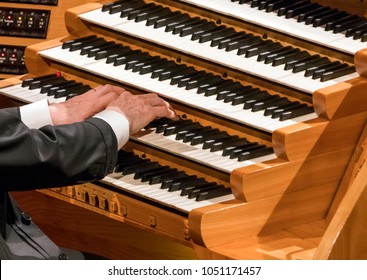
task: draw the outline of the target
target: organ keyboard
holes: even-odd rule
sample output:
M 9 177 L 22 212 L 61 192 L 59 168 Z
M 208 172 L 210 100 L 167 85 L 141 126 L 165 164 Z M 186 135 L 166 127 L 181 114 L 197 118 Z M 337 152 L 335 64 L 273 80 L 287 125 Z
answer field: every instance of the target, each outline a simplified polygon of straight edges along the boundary
M 345 172 L 351 160 L 367 118 L 365 69 L 364 62 L 366 44 L 362 32 L 352 47 L 343 50 L 340 45 L 320 42 L 301 34 L 301 40 L 295 35 L 280 30 L 269 31 L 269 26 L 263 26 L 248 19 L 237 19 L 235 13 L 221 8 L 243 7 L 261 13 L 267 13 L 254 5 L 259 1 L 158 1 L 124 0 L 103 4 L 92 3 L 68 10 L 65 16 L 69 36 L 30 46 L 26 49 L 26 62 L 31 78 L 58 73 L 67 80 L 72 80 L 92 87 L 104 83 L 118 84 L 135 93 L 155 92 L 171 102 L 180 117 L 178 122 L 162 119 L 153 122 L 132 138 L 121 153 L 121 160 L 129 160 L 129 164 L 118 163 L 114 172 L 99 182 L 41 191 L 41 193 L 105 216 L 169 238 L 192 249 L 198 258 L 261 259 L 312 258 L 330 220 L 347 189 L 339 188 L 341 181 L 353 180 Z M 20 85 L 26 77 L 0 83 L 0 90 L 6 96 L 28 103 L 44 98 L 59 102 L 45 82 L 37 89 L 24 88 Z M 76 242 L 71 245 L 80 250 L 85 249 L 110 258 L 123 258 L 118 252 L 102 251 L 103 244 L 95 251 L 93 240 L 84 248 Z M 159 169 L 159 173 L 143 182 L 134 175 L 146 167 Z M 350 18 L 364 26 L 365 19 L 359 16 Z M 49 218 L 38 214 L 40 223 L 49 223 Z M 316 6 L 308 1 L 297 1 L 308 6 Z M 260 1 L 264 4 L 272 2 L 286 3 L 290 1 Z M 113 244 L 118 238 L 111 241 L 107 233 L 104 238 Z M 352 40 L 343 34 L 343 40 Z M 81 230 L 86 239 L 88 233 Z M 51 84 L 58 82 L 51 78 Z

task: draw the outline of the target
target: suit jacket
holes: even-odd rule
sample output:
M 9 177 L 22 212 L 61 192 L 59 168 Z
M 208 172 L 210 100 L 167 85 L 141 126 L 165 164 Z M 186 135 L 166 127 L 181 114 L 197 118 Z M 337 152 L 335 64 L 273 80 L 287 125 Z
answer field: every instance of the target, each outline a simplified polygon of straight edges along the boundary
M 85 121 L 69 125 L 55 126 L 46 126 L 40 129 L 30 129 L 21 121 L 19 108 L 0 109 L 0 188 L 5 191 L 26 190 L 62 186 L 100 179 L 112 172 L 117 160 L 117 139 L 111 127 L 103 120 L 96 118 L 92 118 Z

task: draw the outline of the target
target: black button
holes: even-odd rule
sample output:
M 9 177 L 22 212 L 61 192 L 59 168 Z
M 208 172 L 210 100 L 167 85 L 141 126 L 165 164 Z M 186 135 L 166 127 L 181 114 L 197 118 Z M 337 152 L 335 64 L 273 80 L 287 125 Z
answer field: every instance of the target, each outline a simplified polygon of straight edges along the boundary
M 21 215 L 21 222 L 26 225 L 30 225 L 32 221 L 32 219 L 30 215 L 25 212 L 22 212 Z

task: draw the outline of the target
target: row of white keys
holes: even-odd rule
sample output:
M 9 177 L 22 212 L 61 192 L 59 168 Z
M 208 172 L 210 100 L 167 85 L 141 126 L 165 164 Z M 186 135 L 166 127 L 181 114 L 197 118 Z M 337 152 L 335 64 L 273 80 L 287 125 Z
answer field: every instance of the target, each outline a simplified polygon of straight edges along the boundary
M 278 17 L 276 12 L 265 12 L 265 10 L 259 10 L 257 8 L 251 8 L 251 6 L 247 4 L 240 4 L 226 0 L 180 0 L 180 1 L 195 5 L 223 14 L 229 15 L 242 20 L 274 30 L 318 44 L 349 54 L 354 55 L 359 50 L 367 48 L 367 43 L 360 40 L 353 40 L 353 37 L 348 38 L 342 33 L 334 33 L 331 31 L 327 31 L 322 27 L 314 27 L 311 25 L 306 25 L 302 22 L 297 22 L 297 19 L 293 18 Z
M 31 90 L 28 88 L 21 87 L 21 83 L 15 85 L 3 88 L 0 89 L 0 92 L 7 96 L 25 103 L 31 103 L 46 99 L 51 103 L 53 103 L 62 102 L 66 100 L 66 97 L 56 98 L 55 98 L 51 96 L 47 96 L 47 94 L 43 93 L 40 92 L 40 88 Z
M 215 96 L 206 97 L 202 94 L 197 94 L 196 89 L 186 90 L 170 84 L 170 80 L 160 81 L 157 79 L 152 79 L 150 74 L 140 75 L 129 70 L 125 70 L 123 65 L 118 67 L 106 63 L 106 59 L 98 60 L 79 55 L 79 52 L 70 52 L 58 46 L 50 49 L 44 50 L 40 52 L 41 56 L 52 59 L 106 78 L 120 82 L 151 92 L 155 92 L 164 97 L 179 101 L 190 106 L 205 110 L 206 112 L 221 116 L 231 120 L 251 126 L 268 132 L 272 132 L 276 129 L 315 118 L 316 114 L 314 113 L 283 121 L 277 119 L 273 119 L 269 116 L 264 116 L 264 111 L 251 112 L 250 110 L 244 110 L 241 104 L 235 106 L 216 100 Z
M 155 28 L 151 26 L 146 26 L 144 21 L 137 23 L 131 20 L 124 18 L 120 18 L 119 14 L 108 14 L 100 9 L 99 9 L 79 15 L 82 19 L 101 26 L 145 40 L 195 56 L 250 74 L 299 90 L 311 94 L 317 90 L 324 87 L 337 84 L 341 82 L 358 76 L 357 72 L 324 82 L 304 76 L 304 72 L 294 74 L 290 71 L 284 70 L 284 65 L 280 65 L 275 67 L 258 61 L 256 56 L 248 58 L 243 56 L 238 56 L 236 49 L 229 52 L 210 46 L 210 42 L 200 43 L 191 40 L 191 36 L 182 37 L 164 31 L 164 28 Z
M 166 189 L 161 189 L 161 184 L 155 184 L 151 185 L 147 182 L 142 182 L 139 180 L 134 179 L 134 174 L 123 176 L 119 174 L 112 174 L 102 179 L 102 181 L 106 182 L 114 186 L 126 191 L 134 194 L 148 199 L 177 209 L 185 212 L 189 212 L 194 209 L 197 208 L 222 202 L 230 200 L 235 197 L 231 194 L 211 199 L 201 201 L 197 201 L 194 199 L 190 199 L 186 196 L 180 196 L 180 191 L 170 192 Z
M 161 149 L 180 156 L 197 162 L 216 169 L 227 173 L 231 173 L 234 169 L 246 166 L 276 158 L 276 154 L 271 154 L 248 160 L 240 162 L 236 159 L 230 159 L 228 155 L 227 157 L 222 156 L 222 151 L 210 152 L 210 149 L 203 149 L 203 144 L 200 144 L 192 146 L 189 142 L 187 143 L 183 142 L 183 140 L 175 140 L 176 135 L 164 136 L 162 133 L 158 134 L 153 131 L 149 133 L 142 133 L 131 138 L 157 148 Z

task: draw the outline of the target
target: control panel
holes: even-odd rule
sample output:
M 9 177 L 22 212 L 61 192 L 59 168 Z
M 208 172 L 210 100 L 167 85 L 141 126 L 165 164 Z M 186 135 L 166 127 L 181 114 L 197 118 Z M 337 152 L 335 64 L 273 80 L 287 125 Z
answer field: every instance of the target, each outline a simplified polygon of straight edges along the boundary
M 24 53 L 25 47 L 17 46 L 4 45 L 0 45 L 0 73 L 22 74 L 26 73 L 27 71 L 24 60 Z
M 41 38 L 46 38 L 47 33 L 47 29 L 50 16 L 50 10 L 26 9 L 4 8 L 0 8 L 0 35 L 5 36 L 16 36 L 20 37 Z
M 14 76 L 24 74 L 26 67 L 22 65 L 24 59 L 18 59 L 23 57 L 24 50 L 27 46 L 39 43 L 48 40 L 63 37 L 69 35 L 65 25 L 64 16 L 66 11 L 71 8 L 88 3 L 97 2 L 101 0 L 0 0 L 0 49 L 2 52 L 2 57 L 0 57 L 0 80 Z

